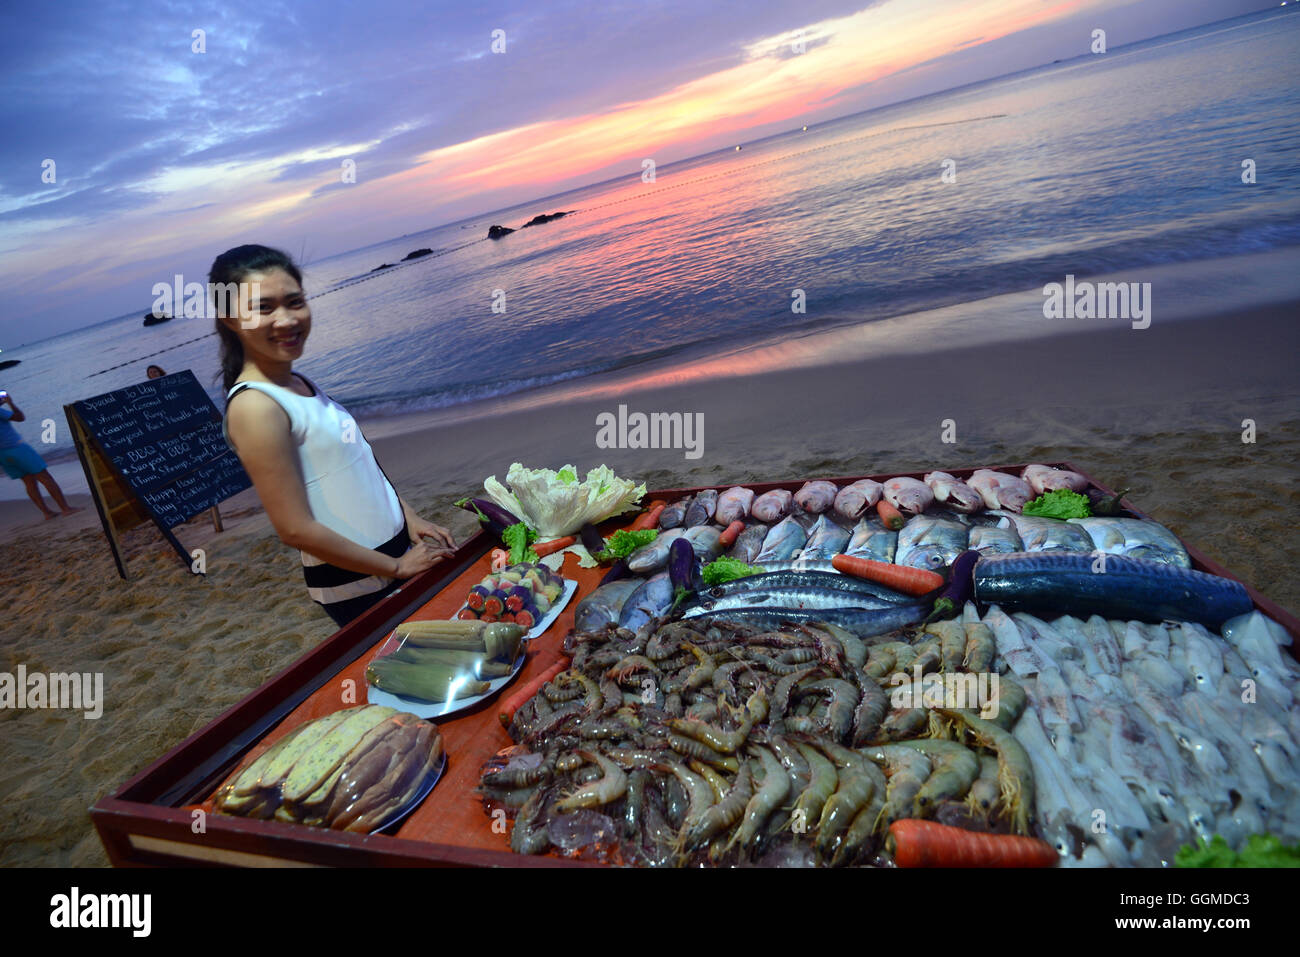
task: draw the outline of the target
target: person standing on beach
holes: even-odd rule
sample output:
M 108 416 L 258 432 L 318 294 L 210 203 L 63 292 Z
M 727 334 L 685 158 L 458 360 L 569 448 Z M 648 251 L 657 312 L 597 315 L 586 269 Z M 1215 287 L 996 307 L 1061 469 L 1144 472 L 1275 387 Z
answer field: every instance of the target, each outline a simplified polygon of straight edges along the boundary
M 237 303 L 218 294 L 216 328 L 221 344 L 221 365 L 227 404 L 223 425 L 228 443 L 240 458 L 280 539 L 300 551 L 308 593 L 341 627 L 397 589 L 406 580 L 447 558 L 456 545 L 447 529 L 424 520 L 397 494 L 351 416 L 306 376 L 291 369 L 302 353 L 312 323 L 299 269 L 285 253 L 261 245 L 243 245 L 217 256 L 209 273 L 209 289 L 238 287 Z
M 30 446 L 26 444 L 11 423 L 25 421 L 25 414 L 16 405 L 8 392 L 0 391 L 0 461 L 9 477 L 22 480 L 29 496 L 47 520 L 80 512 L 82 508 L 69 506 L 60 487 L 51 475 L 42 457 Z M 59 508 L 59 513 L 47 508 L 37 483 L 45 486 Z

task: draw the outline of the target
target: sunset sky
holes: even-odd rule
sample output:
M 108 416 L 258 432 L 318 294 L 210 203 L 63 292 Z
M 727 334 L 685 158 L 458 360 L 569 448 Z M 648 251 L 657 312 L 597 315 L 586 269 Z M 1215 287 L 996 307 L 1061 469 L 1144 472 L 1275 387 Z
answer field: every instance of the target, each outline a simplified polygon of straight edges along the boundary
M 244 241 L 277 245 L 312 260 L 623 174 L 639 178 L 643 157 L 663 164 L 743 141 L 1088 52 L 1092 29 L 1105 28 L 1109 48 L 1275 5 L 1251 0 L 807 0 L 795 2 L 486 2 L 462 5 L 398 2 L 231 2 L 217 6 L 122 1 L 23 5 L 0 12 L 0 50 L 4 53 L 0 178 L 0 350 L 149 306 L 152 285 L 179 272 L 201 280 L 215 253 Z M 348 158 L 356 163 L 356 183 L 341 183 L 341 165 Z M 194 30 L 205 30 L 206 52 L 194 52 Z M 504 31 L 505 52 L 491 51 L 495 30 Z M 44 161 L 54 160 L 54 182 L 42 182 Z

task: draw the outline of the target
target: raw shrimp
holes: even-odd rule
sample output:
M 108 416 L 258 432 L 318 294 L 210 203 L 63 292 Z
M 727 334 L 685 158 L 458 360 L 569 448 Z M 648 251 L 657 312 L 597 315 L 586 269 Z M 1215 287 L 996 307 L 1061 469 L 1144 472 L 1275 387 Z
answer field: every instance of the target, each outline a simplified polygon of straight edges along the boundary
M 626 792 L 628 781 L 626 774 L 612 761 L 598 752 L 584 750 L 579 752 L 585 759 L 598 765 L 603 773 L 600 778 L 579 788 L 555 805 L 558 811 L 565 811 L 602 806 L 616 800 Z
M 1002 808 L 1008 815 L 1016 832 L 1022 834 L 1028 833 L 1028 823 L 1033 811 L 1034 783 L 1032 768 L 1025 749 L 1010 732 L 989 721 L 984 720 L 972 712 L 953 709 L 937 709 L 940 713 L 965 725 L 980 746 L 989 748 L 996 753 L 999 763 L 998 781 L 1002 799 Z

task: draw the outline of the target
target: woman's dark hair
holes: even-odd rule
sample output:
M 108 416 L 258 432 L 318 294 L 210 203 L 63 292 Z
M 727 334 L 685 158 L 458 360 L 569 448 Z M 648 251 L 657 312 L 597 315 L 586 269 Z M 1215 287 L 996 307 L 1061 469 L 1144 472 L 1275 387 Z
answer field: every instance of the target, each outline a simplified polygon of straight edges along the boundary
M 302 285 L 302 273 L 288 255 L 276 249 L 255 244 L 234 247 L 219 255 L 214 261 L 209 273 L 209 290 L 231 283 L 240 283 L 250 274 L 282 269 Z M 214 307 L 217 313 L 215 325 L 220 341 L 220 371 L 225 393 L 229 392 L 242 370 L 244 362 L 243 348 L 236 333 L 221 322 L 221 306 L 230 300 L 218 293 L 214 298 Z

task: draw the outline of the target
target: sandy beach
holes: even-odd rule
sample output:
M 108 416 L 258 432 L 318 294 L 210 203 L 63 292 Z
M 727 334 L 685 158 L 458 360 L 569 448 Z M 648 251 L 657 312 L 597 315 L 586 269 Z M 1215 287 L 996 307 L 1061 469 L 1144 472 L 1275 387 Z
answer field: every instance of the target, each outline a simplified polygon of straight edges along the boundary
M 475 523 L 450 502 L 478 490 L 489 473 L 502 478 L 512 461 L 555 467 L 569 462 L 584 470 L 602 463 L 653 488 L 1018 462 L 1070 460 L 1112 487 L 1130 487 L 1136 504 L 1279 603 L 1300 610 L 1300 585 L 1288 569 L 1300 556 L 1293 531 L 1298 503 L 1293 466 L 1300 454 L 1300 389 L 1295 372 L 1297 303 L 1238 315 L 1155 325 L 1146 330 L 1087 331 L 1015 344 L 964 349 L 961 342 L 922 343 L 903 355 L 674 383 L 671 366 L 638 372 L 635 389 L 607 379 L 528 396 L 534 407 L 486 408 L 451 422 L 448 415 L 367 425 L 381 462 L 406 500 L 463 539 Z M 125 537 L 132 581 L 119 580 L 94 509 L 45 523 L 26 500 L 0 504 L 5 605 L 0 670 L 104 671 L 106 703 L 99 721 L 60 711 L 0 710 L 0 866 L 102 866 L 108 863 L 86 811 L 95 800 L 198 729 L 336 630 L 305 594 L 296 553 L 278 542 L 252 489 L 222 504 L 226 530 L 216 534 L 205 515 L 175 530 L 183 545 L 207 549 L 207 579 L 192 576 L 153 529 L 140 527 Z M 598 449 L 595 418 L 621 404 L 634 411 L 703 412 L 704 455 L 692 460 L 679 450 Z M 1242 443 L 1244 419 L 1255 421 L 1256 442 Z M 955 425 L 956 443 L 941 441 L 947 418 Z

